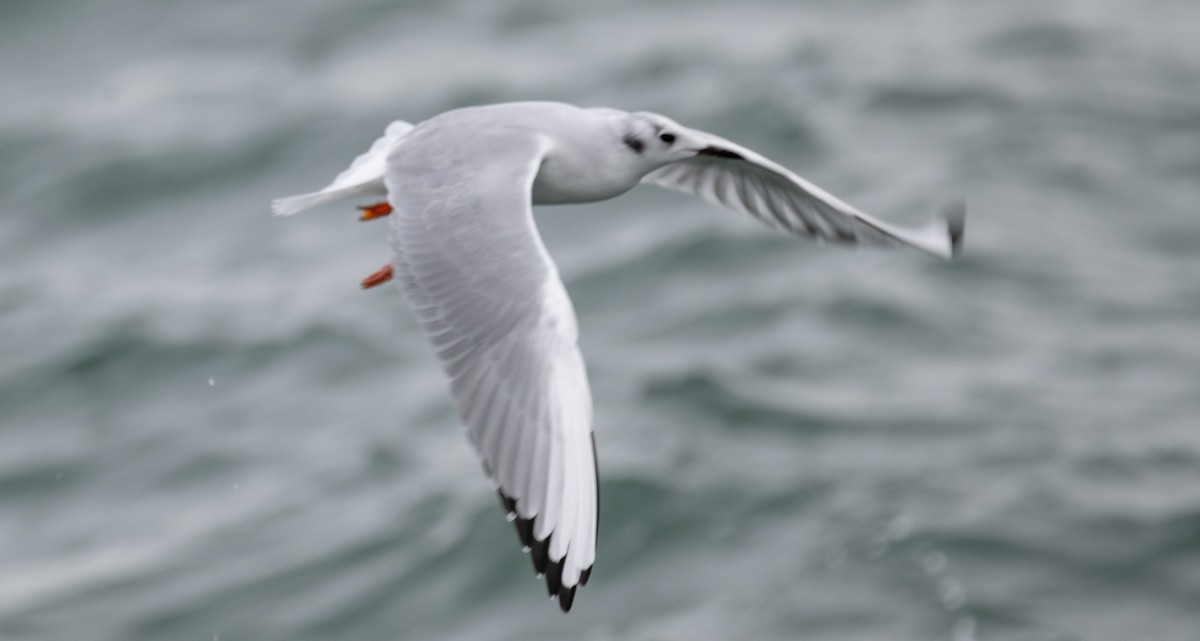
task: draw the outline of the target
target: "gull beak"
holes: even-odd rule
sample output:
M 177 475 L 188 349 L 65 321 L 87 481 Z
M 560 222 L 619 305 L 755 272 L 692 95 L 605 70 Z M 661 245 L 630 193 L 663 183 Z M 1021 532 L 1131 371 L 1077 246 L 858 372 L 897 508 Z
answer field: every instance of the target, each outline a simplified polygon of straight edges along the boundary
M 715 146 L 708 146 L 697 151 L 697 156 L 707 156 L 735 160 L 744 160 L 743 156 L 735 152 Z

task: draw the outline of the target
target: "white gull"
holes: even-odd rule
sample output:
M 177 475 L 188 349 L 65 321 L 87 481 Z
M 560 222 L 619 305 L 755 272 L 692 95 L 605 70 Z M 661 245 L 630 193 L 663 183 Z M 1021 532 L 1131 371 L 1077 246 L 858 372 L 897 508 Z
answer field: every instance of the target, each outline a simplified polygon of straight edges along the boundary
M 910 246 L 947 259 L 959 252 L 966 210 L 958 203 L 924 227 L 910 229 L 885 223 L 861 212 L 767 158 L 715 135 L 690 129 L 658 114 L 543 102 L 524 102 L 465 108 L 444 113 L 413 126 L 399 120 L 343 173 L 321 191 L 273 201 L 276 215 L 288 215 L 321 204 L 356 196 L 386 195 L 388 202 L 364 207 L 364 219 L 390 214 L 391 263 L 363 282 L 370 287 L 395 276 L 449 376 L 456 409 L 522 543 L 563 611 L 570 610 L 578 586 L 586 584 L 594 564 L 599 504 L 591 396 L 585 367 L 577 343 L 578 328 L 572 304 L 535 227 L 531 205 L 595 202 L 615 197 L 644 182 L 698 195 L 792 233 L 843 244 Z

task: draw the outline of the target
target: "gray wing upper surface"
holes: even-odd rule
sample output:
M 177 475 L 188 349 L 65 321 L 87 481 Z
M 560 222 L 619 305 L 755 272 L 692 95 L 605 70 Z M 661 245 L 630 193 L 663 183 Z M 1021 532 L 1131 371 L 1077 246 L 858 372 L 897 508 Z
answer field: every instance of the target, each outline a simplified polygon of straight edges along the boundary
M 861 212 L 792 172 L 757 153 L 714 135 L 692 130 L 693 135 L 709 141 L 709 153 L 669 164 L 648 174 L 642 182 L 698 195 L 713 203 L 749 214 L 771 226 L 826 241 L 853 244 L 890 246 L 907 245 L 946 258 L 958 253 L 963 233 L 965 208 L 958 203 L 924 228 L 908 229 L 886 223 Z
M 531 187 L 548 143 L 529 130 L 472 129 L 466 121 L 450 135 L 438 127 L 418 127 L 389 157 L 385 180 L 393 210 L 390 227 L 394 272 L 450 379 L 457 412 L 517 528 L 522 544 L 531 549 L 536 570 L 545 574 L 551 596 L 557 596 L 564 611 L 570 608 L 577 586 L 586 582 L 595 558 L 598 494 L 592 426 L 592 404 L 586 372 L 577 344 L 577 324 L 571 302 L 536 229 L 531 210 Z

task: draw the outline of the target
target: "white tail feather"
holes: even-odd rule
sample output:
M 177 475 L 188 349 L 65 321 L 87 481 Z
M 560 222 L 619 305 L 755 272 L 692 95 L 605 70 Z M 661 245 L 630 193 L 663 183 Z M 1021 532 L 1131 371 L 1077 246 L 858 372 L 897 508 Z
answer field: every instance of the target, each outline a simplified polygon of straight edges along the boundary
M 277 216 L 289 216 L 304 210 L 341 199 L 347 195 L 341 192 L 313 192 L 272 200 L 271 207 L 273 214 Z
M 413 125 L 403 121 L 394 121 L 387 127 L 384 135 L 373 143 L 368 151 L 356 158 L 348 169 L 339 174 L 334 181 L 320 191 L 297 195 L 273 200 L 271 207 L 275 216 L 289 216 L 320 205 L 364 194 L 387 195 L 383 182 L 383 176 L 386 171 L 386 159 L 388 152 L 413 129 Z

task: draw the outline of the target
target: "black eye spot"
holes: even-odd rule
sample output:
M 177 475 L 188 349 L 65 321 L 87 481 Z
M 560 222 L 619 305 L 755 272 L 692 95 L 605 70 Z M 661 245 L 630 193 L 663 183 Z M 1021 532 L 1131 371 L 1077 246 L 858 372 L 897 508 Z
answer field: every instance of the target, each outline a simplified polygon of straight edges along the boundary
M 676 136 L 670 133 L 662 133 L 659 137 L 663 142 L 667 144 L 672 144 L 676 140 Z
M 628 135 L 623 138 L 623 142 L 634 151 L 640 154 L 644 149 L 644 143 L 631 135 Z

